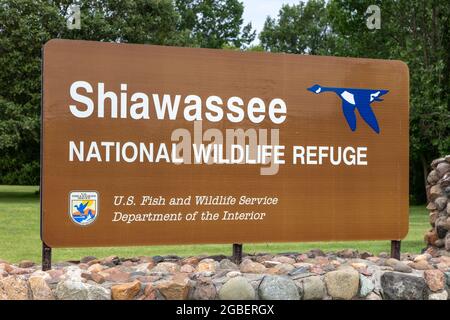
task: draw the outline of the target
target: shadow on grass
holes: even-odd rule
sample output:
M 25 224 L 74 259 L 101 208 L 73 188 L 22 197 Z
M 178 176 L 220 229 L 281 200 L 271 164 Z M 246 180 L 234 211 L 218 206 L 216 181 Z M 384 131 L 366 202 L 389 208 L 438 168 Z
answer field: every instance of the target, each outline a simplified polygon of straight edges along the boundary
M 40 195 L 39 191 L 39 187 L 29 186 L 0 186 L 0 201 L 16 202 L 14 201 L 29 200 L 34 201 L 39 200 Z

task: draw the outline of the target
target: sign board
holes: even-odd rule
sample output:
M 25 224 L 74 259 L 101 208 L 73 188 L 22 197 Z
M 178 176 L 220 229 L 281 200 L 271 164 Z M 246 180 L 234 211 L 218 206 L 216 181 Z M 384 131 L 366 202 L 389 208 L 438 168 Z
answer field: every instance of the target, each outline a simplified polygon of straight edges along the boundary
M 297 55 L 61 40 L 52 40 L 45 45 L 43 68 L 41 238 L 48 246 L 59 247 L 215 243 L 286 242 L 348 240 L 402 239 L 408 231 L 408 120 L 409 88 L 408 68 L 403 62 L 395 61 Z

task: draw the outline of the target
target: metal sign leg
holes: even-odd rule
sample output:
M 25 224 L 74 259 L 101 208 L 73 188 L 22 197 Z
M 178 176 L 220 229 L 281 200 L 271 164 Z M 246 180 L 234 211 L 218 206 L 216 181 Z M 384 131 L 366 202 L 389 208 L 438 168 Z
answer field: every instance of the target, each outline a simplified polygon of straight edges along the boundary
M 43 242 L 42 245 L 42 271 L 46 271 L 51 269 L 51 261 L 52 249 Z
M 391 258 L 396 258 L 394 259 L 400 260 L 401 242 L 400 240 L 392 240 L 391 243 Z
M 234 243 L 232 249 L 232 259 L 235 264 L 240 264 L 242 260 L 242 249 L 243 245 L 242 244 L 238 244 Z

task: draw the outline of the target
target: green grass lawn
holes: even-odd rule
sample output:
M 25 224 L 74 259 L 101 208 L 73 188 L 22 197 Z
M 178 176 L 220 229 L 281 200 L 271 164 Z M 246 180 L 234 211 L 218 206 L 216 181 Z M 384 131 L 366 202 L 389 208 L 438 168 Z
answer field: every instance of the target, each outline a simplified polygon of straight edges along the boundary
M 12 262 L 16 262 L 26 259 L 39 263 L 41 258 L 41 243 L 39 233 L 39 196 L 35 193 L 39 188 L 32 186 L 0 186 L 0 258 Z M 178 245 L 172 246 L 124 247 L 100 248 L 53 249 L 53 261 L 60 261 L 78 259 L 84 256 L 91 255 L 98 257 L 105 257 L 111 255 L 117 255 L 121 257 L 129 257 L 143 255 L 162 255 L 173 254 L 184 256 L 203 254 L 211 255 L 216 254 L 231 255 L 231 245 Z M 361 241 L 357 242 L 336 242 L 298 243 L 276 243 L 244 244 L 244 252 L 250 253 L 261 252 L 270 252 L 274 253 L 287 252 L 304 252 L 310 249 L 319 248 L 325 251 L 333 251 L 348 248 L 357 249 L 361 251 L 369 251 L 376 254 L 380 252 L 390 252 L 390 241 Z M 406 239 L 402 241 L 402 252 L 419 253 L 424 246 L 423 235 L 429 227 L 427 211 L 424 206 L 411 206 L 410 211 L 410 226 L 409 233 Z

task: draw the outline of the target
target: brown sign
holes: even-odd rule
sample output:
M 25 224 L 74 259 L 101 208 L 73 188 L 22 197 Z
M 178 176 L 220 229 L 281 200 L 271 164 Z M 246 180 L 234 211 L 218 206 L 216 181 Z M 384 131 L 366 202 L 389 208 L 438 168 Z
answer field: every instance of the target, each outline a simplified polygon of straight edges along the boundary
M 404 63 L 395 61 L 309 56 L 61 40 L 52 40 L 44 46 L 42 132 L 42 240 L 52 247 L 102 246 L 198 243 L 223 243 L 403 239 L 408 232 L 408 108 L 409 86 L 408 69 Z

